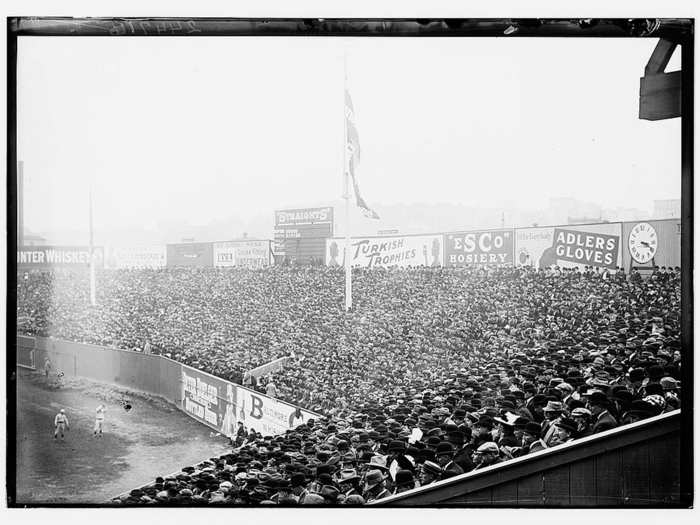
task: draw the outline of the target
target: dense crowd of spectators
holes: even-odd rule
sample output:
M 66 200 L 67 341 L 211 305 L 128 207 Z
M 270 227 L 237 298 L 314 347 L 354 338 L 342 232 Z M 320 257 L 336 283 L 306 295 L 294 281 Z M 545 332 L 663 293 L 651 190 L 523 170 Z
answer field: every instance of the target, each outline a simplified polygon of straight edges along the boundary
M 277 396 L 325 415 L 319 421 L 309 421 L 282 436 L 262 436 L 242 428 L 235 451 L 123 496 L 123 502 L 359 504 L 536 451 L 680 407 L 680 272 L 676 269 L 655 272 L 650 277 L 577 269 L 498 268 L 486 270 L 428 268 L 355 270 L 353 276 L 353 310 L 343 311 L 343 270 L 319 267 L 274 267 L 261 270 L 229 269 L 181 269 L 102 272 L 98 276 L 98 307 L 89 307 L 87 281 L 67 273 L 37 273 L 18 280 L 19 313 L 24 333 L 152 351 L 240 383 L 245 370 L 283 356 L 292 356 L 289 365 L 273 379 Z

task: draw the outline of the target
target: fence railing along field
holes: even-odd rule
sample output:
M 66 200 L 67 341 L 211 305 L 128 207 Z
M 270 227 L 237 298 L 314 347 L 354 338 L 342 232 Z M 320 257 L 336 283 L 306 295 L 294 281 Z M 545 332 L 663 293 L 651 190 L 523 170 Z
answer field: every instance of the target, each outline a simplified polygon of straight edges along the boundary
M 265 435 L 280 434 L 303 422 L 321 417 L 315 413 L 228 381 L 162 356 L 94 345 L 41 337 L 31 337 L 18 334 L 16 339 L 17 349 L 17 365 L 27 368 L 43 370 L 47 359 L 50 363 L 51 373 L 61 373 L 67 377 L 81 377 L 96 381 L 115 385 L 158 396 L 175 405 L 191 417 L 229 437 L 234 436 L 239 422 Z

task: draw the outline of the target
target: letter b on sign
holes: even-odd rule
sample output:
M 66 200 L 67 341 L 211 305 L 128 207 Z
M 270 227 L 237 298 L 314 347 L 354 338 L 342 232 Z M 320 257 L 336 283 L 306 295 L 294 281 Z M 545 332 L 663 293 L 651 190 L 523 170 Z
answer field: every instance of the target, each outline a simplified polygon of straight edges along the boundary
M 263 415 L 262 410 L 263 404 L 263 400 L 257 396 L 251 395 L 252 404 L 250 414 L 250 416 L 257 419 L 261 419 Z

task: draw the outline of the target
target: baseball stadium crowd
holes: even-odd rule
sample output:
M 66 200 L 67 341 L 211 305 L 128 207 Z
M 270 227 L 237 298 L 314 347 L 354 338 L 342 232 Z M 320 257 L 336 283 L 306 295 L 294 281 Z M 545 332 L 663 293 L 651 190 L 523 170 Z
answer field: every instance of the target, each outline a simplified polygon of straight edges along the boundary
M 561 268 L 536 271 L 530 268 L 457 269 L 425 267 L 353 271 L 353 310 L 343 311 L 343 270 L 319 267 L 273 267 L 265 269 L 178 269 L 99 272 L 97 307 L 89 307 L 87 282 L 68 273 L 32 273 L 18 279 L 19 329 L 25 333 L 159 353 L 235 382 L 244 382 L 244 371 L 283 356 L 292 356 L 287 367 L 258 388 L 323 415 L 279 436 L 265 436 L 241 426 L 232 453 L 183 470 L 120 498 L 121 503 L 244 504 L 361 504 L 659 414 L 680 408 L 680 271 L 656 271 L 650 276 Z

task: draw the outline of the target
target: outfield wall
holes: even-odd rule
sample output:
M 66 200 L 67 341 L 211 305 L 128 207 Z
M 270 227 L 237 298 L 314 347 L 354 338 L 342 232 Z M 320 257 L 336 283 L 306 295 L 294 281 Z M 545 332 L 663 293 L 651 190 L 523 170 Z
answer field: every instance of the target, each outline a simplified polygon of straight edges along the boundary
M 112 384 L 158 396 L 174 404 L 191 417 L 227 436 L 234 436 L 239 420 L 248 428 L 253 428 L 265 435 L 282 433 L 311 418 L 320 418 L 317 414 L 217 377 L 162 356 L 49 338 L 17 335 L 17 365 L 44 371 L 46 357 L 51 362 L 51 375 L 60 374 L 69 377 L 82 377 L 100 382 Z

